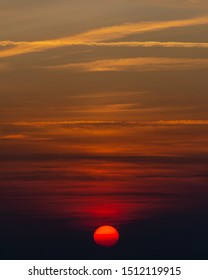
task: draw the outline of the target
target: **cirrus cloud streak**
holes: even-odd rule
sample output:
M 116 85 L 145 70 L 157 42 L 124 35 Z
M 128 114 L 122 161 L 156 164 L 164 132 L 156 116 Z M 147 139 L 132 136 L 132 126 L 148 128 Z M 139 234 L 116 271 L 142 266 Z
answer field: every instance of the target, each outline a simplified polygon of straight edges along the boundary
M 171 42 L 164 43 L 160 42 L 131 42 L 113 43 L 108 41 L 117 40 L 126 37 L 130 35 L 150 32 L 174 28 L 186 27 L 191 26 L 204 25 L 208 24 L 208 16 L 179 20 L 169 21 L 143 22 L 131 23 L 112 26 L 94 29 L 83 33 L 74 35 L 67 37 L 56 39 L 40 41 L 33 41 L 29 42 L 25 41 L 20 42 L 8 41 L 0 41 L 0 57 L 10 57 L 30 53 L 37 52 L 41 52 L 47 50 L 66 46 L 81 45 L 93 45 L 102 46 L 104 41 L 106 46 L 117 46 L 121 45 L 126 46 L 159 46 L 174 47 L 178 46 L 193 47 L 207 47 L 207 43 L 185 43 L 181 42 L 177 43 Z
M 203 59 L 181 58 L 169 58 L 161 57 L 163 58 L 153 57 L 138 57 L 134 58 L 130 58 L 110 59 L 99 60 L 87 62 L 77 63 L 63 64 L 65 65 L 47 66 L 43 69 L 54 70 L 70 70 L 82 72 L 97 72 L 118 71 L 137 71 L 141 72 L 154 71 L 179 70 L 204 69 L 208 69 L 208 59 Z

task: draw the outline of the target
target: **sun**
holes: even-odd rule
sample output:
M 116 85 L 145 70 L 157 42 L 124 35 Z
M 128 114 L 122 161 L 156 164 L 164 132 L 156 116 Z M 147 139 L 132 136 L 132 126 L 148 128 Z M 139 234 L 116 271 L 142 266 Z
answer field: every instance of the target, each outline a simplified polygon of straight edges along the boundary
M 106 247 L 110 247 L 115 246 L 119 239 L 119 234 L 117 230 L 113 226 L 105 225 L 96 229 L 94 233 L 94 240 L 96 244 Z

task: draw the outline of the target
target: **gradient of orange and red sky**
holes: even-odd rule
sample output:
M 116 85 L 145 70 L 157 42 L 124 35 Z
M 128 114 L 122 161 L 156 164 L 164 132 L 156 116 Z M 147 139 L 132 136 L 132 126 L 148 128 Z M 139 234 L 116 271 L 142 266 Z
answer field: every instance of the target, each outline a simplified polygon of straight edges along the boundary
M 208 78 L 208 6 L 207 1 L 171 0 L 145 0 L 137 1 L 114 0 L 100 1 L 88 0 L 56 1 L 0 0 L 0 156 L 0 206 L 2 257 L 13 258 L 74 258 L 72 253 L 60 251 L 60 241 L 83 244 L 89 249 L 88 255 L 84 257 L 81 245 L 74 256 L 78 258 L 152 258 L 177 257 L 204 258 L 207 245 L 206 236 L 208 229 L 206 221 L 208 200 L 207 188 L 208 142 Z M 120 230 L 121 244 L 109 255 L 92 247 L 90 236 L 94 229 L 103 224 L 112 224 Z M 132 244 L 132 237 L 140 236 L 144 247 L 139 250 L 140 243 Z M 31 245 L 31 240 L 35 241 L 33 249 L 29 251 L 27 243 Z M 52 243 L 56 248 L 53 252 L 49 249 Z M 172 249 L 166 252 L 171 239 Z M 157 246 L 153 236 L 158 239 Z M 147 245 L 151 238 L 151 246 Z

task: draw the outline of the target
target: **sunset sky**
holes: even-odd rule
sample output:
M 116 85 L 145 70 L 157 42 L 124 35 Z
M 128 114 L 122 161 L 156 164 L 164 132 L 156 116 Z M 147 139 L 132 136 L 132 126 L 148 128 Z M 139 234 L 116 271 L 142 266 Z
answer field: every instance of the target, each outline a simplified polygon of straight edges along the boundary
M 208 249 L 207 237 L 208 231 L 208 195 L 207 182 L 208 148 L 208 0 L 202 0 L 87 0 L 35 0 L 0 0 L 0 211 L 0 220 L 2 227 L 0 238 L 1 258 L 107 258 L 206 258 Z M 91 239 L 93 230 L 104 224 L 114 225 L 120 232 L 120 243 L 111 251 L 99 251 Z M 81 246 L 75 253 L 61 250 L 62 242 L 73 247 L 78 243 L 88 248 L 88 255 L 84 255 Z M 167 246 L 172 246 L 170 251 L 166 251 Z
M 208 45 L 207 39 L 208 29 L 208 2 L 204 0 L 199 1 L 177 0 L 146 0 L 137 1 L 113 0 L 101 1 L 89 0 L 55 1 L 1 0 L 0 19 L 1 32 L 0 37 L 0 93 L 1 101 L 0 116 L 2 121 L 79 120 L 144 120 L 207 119 L 207 95 Z

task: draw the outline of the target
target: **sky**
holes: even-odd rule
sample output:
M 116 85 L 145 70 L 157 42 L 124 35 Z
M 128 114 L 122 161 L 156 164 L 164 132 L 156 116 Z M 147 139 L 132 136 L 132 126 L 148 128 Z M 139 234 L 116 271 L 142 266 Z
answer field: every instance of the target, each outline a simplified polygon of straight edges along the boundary
M 88 1 L 79 0 L 65 1 L 7 1 L 1 0 L 0 23 L 1 27 L 0 42 L 0 116 L 2 121 L 108 120 L 117 120 L 122 121 L 203 119 L 207 119 L 207 79 L 208 61 L 207 54 L 208 44 L 206 35 L 208 31 L 208 1 L 159 1 L 127 1 L 123 0 L 101 1 L 92 0 Z
M 7 259 L 194 259 L 207 259 L 208 209 L 207 170 L 208 163 L 207 150 L 208 132 L 207 127 L 208 121 L 111 122 L 73 122 L 21 122 L 1 124 L 0 151 L 0 222 L 1 226 L 0 241 L 1 250 L 0 258 Z M 93 241 L 93 233 L 97 227 L 108 224 L 117 228 L 121 236 L 117 246 L 108 249 L 97 246 Z
M 108 0 L 104 1 L 94 0 L 36 0 L 0 0 L 0 223 L 0 258 L 15 259 L 158 259 L 207 259 L 208 207 L 207 175 L 208 157 L 208 94 L 208 0 Z M 108 250 L 97 248 L 92 239 L 93 231 L 99 226 L 105 224 L 114 225 L 120 231 L 120 241 L 116 247 Z

